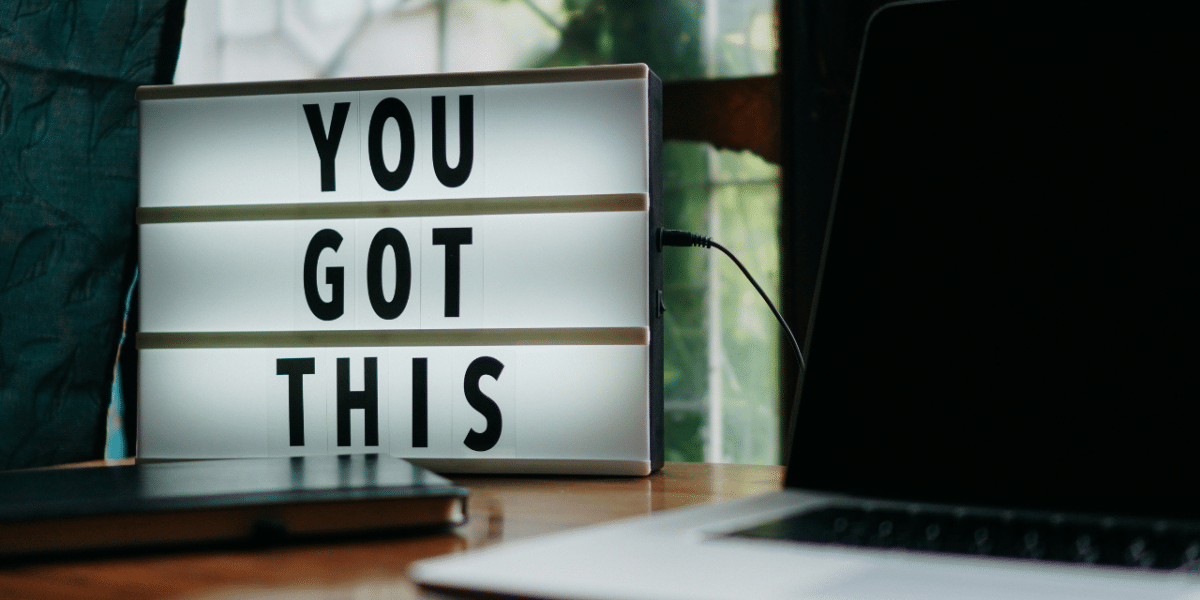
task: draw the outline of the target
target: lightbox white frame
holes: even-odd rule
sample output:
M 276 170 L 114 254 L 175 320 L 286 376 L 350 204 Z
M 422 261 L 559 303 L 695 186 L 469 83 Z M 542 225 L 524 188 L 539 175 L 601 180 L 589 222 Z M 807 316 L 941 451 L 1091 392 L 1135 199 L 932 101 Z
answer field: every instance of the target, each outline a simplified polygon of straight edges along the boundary
M 203 457 L 161 451 L 164 436 L 197 434 L 176 423 L 166 429 L 157 418 L 172 401 L 204 402 L 204 397 L 190 398 L 171 381 L 156 381 L 155 366 L 166 353 L 210 356 L 221 348 L 238 365 L 235 354 L 257 348 L 344 348 L 347 355 L 365 348 L 463 348 L 484 347 L 527 348 L 637 346 L 645 348 L 644 387 L 635 402 L 637 414 L 606 435 L 618 440 L 627 437 L 638 447 L 601 455 L 544 451 L 499 457 L 407 456 L 416 462 L 446 472 L 481 472 L 643 475 L 657 470 L 663 462 L 661 256 L 654 233 L 661 225 L 661 83 L 645 65 L 612 66 L 482 73 L 182 86 L 151 86 L 138 89 L 141 125 L 141 199 L 136 218 L 141 232 L 142 285 L 140 289 L 143 325 L 136 338 L 139 355 L 139 457 L 149 460 Z M 395 332 L 382 327 L 355 330 L 289 330 L 285 327 L 264 331 L 225 331 L 209 322 L 181 331 L 162 325 L 153 290 L 162 267 L 151 267 L 161 251 L 183 241 L 167 231 L 173 223 L 221 224 L 355 218 L 361 220 L 482 215 L 567 215 L 578 216 L 616 214 L 624 211 L 644 212 L 646 226 L 640 241 L 645 254 L 645 320 L 631 327 L 540 327 L 535 323 L 510 323 L 506 328 L 430 328 Z M 316 97 L 370 93 L 498 89 L 529 90 L 531 101 L 556 89 L 574 91 L 577 102 L 588 83 L 637 81 L 645 98 L 638 110 L 645 140 L 640 160 L 644 176 L 641 189 L 612 189 L 600 175 L 563 194 L 553 186 L 517 185 L 486 190 L 437 190 L 412 198 L 353 198 L 332 203 L 306 191 L 285 191 L 291 182 L 281 181 L 282 193 L 253 195 L 253 202 L 174 193 L 170 186 L 194 188 L 220 174 L 190 173 L 178 166 L 214 150 L 179 142 L 180 134 L 162 121 L 156 107 L 173 104 L 203 108 L 208 101 L 231 98 L 250 99 L 302 95 Z M 603 160 L 604 139 L 598 143 L 572 139 L 584 160 Z M 529 116 L 530 123 L 558 118 L 557 126 L 569 129 L 570 119 L 588 120 L 588 113 Z M 262 452 L 233 446 L 221 455 L 254 456 Z M 193 139 L 205 131 L 202 118 L 189 123 Z M 231 168 L 252 167 L 253 155 L 241 157 Z M 500 161 L 485 160 L 484 169 L 501 169 Z M 176 178 L 155 177 L 167 168 Z M 552 163 L 559 155 L 551 153 L 541 157 Z M 569 431 L 553 433 L 560 438 L 572 436 Z

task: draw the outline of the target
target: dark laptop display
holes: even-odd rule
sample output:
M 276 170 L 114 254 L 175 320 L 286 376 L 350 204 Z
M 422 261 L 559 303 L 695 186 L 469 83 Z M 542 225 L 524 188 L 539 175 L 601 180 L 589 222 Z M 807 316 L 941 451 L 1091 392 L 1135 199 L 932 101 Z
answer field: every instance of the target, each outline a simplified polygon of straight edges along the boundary
M 934 502 L 1200 519 L 1200 499 L 1186 491 L 1196 472 L 1200 426 L 1197 360 L 1200 240 L 1193 129 L 1187 123 L 1193 66 L 1171 28 L 1184 20 L 1125 3 L 1095 2 L 1050 3 L 956 0 L 881 10 L 869 27 L 852 109 L 796 418 L 787 484 L 792 487 Z

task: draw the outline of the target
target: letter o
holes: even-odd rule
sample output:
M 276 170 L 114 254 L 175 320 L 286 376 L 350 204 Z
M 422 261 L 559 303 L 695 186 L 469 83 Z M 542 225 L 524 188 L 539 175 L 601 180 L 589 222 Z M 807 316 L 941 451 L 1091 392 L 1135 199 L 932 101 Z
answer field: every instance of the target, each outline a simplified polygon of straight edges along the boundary
M 382 188 L 388 191 L 397 191 L 407 182 L 413 168 L 415 136 L 413 121 L 410 113 L 402 101 L 393 97 L 388 97 L 379 102 L 373 111 L 368 130 L 368 154 L 370 166 L 375 179 Z M 388 119 L 394 119 L 399 126 L 401 147 L 400 160 L 395 170 L 389 170 L 384 161 L 382 146 L 383 129 Z
M 367 259 L 367 288 L 369 300 L 374 311 L 379 317 L 389 320 L 397 318 L 405 309 L 409 298 L 411 286 L 411 258 L 406 240 L 402 233 L 393 228 L 386 228 L 379 231 L 374 237 L 369 248 Z M 390 301 L 385 299 L 382 281 L 383 258 L 384 252 L 387 247 L 392 247 L 395 258 L 395 288 Z

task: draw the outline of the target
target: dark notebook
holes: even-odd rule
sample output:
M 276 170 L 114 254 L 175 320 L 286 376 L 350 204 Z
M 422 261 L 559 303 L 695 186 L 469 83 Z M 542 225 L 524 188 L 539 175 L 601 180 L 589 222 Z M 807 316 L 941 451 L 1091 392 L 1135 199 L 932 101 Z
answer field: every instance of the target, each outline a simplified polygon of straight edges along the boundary
M 446 527 L 466 522 L 466 492 L 442 477 L 395 457 L 376 455 L 331 456 L 167 462 L 110 467 L 37 470 L 0 473 L 0 556 L 152 545 L 172 545 L 254 539 L 276 540 L 293 536 L 307 536 Z

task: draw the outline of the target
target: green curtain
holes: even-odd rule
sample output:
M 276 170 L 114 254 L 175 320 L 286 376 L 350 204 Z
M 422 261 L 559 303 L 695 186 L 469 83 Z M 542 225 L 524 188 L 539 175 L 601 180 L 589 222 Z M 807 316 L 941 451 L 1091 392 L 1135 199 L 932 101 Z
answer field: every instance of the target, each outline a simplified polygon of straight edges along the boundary
M 136 259 L 134 213 L 137 202 L 137 115 L 133 92 L 138 85 L 170 82 L 177 57 L 183 10 L 183 1 L 0 0 L 0 469 L 20 468 L 99 458 L 103 450 L 105 413 L 108 408 L 124 306 Z

